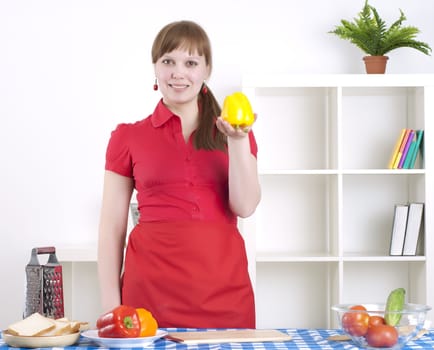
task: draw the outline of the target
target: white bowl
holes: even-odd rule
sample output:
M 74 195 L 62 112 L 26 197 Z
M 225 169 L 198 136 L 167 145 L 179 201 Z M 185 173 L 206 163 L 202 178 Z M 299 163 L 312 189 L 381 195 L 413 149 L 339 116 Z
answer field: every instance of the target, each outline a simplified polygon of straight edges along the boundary
M 80 336 L 80 332 L 65 335 L 53 336 L 18 336 L 10 334 L 6 331 L 2 331 L 2 336 L 5 343 L 12 347 L 29 348 L 52 347 L 63 347 L 72 345 L 77 342 Z

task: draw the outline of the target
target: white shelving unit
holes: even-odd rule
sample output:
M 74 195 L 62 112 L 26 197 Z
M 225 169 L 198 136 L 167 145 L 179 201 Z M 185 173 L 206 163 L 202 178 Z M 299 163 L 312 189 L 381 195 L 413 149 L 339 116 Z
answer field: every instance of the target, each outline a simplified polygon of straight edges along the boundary
M 402 287 L 406 289 L 408 302 L 434 304 L 434 255 L 432 202 L 434 194 L 433 178 L 434 148 L 431 136 L 434 116 L 434 75 L 387 75 L 274 75 L 246 76 L 243 80 L 243 90 L 249 98 L 258 117 L 254 130 L 259 147 L 258 162 L 263 198 L 255 214 L 242 222 L 241 228 L 246 237 L 251 273 L 255 286 L 258 328 L 302 327 L 337 327 L 331 305 L 338 303 L 384 302 L 391 289 Z M 394 204 L 409 201 L 425 202 L 424 244 L 419 256 L 388 256 L 393 217 Z M 387 165 L 400 130 L 405 127 L 425 130 L 423 157 L 419 158 L 414 170 L 388 170 Z

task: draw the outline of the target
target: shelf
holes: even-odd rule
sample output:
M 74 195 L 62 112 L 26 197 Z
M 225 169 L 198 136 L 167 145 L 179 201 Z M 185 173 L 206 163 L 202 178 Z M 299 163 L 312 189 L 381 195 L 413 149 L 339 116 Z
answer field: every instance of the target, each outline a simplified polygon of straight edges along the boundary
M 416 261 L 422 262 L 426 261 L 426 257 L 424 256 L 365 256 L 367 255 L 359 256 L 354 256 L 344 255 L 346 256 L 342 257 L 342 261 L 347 262 L 418 262 Z
M 264 252 L 258 252 L 256 256 L 256 263 L 263 263 L 286 262 L 290 263 L 305 262 L 343 262 L 341 263 L 350 262 L 417 262 L 422 262 L 426 261 L 426 257 L 421 255 L 413 256 L 401 256 L 379 255 L 368 256 L 366 255 L 347 255 L 341 256 L 319 255 L 304 255 L 282 254 L 271 252 L 266 253 Z
M 275 253 L 266 253 L 258 252 L 256 256 L 256 263 L 279 262 L 335 262 L 339 261 L 339 258 L 335 256 L 325 255 L 315 255 L 311 256 L 305 255 L 281 254 Z
M 305 169 L 307 170 L 299 169 L 290 169 L 292 170 L 284 169 L 258 169 L 258 172 L 260 176 L 264 176 L 271 175 L 269 176 L 280 175 L 337 175 L 339 171 L 335 170 L 315 169 Z
M 331 169 L 329 170 L 323 169 L 260 169 L 259 168 L 258 172 L 260 176 L 288 175 L 407 175 L 418 174 L 425 175 L 425 169 L 349 169 L 337 170 Z
M 342 173 L 344 175 L 417 175 L 415 174 L 425 175 L 425 170 L 423 169 L 350 169 L 348 170 L 343 170 Z
M 253 266 L 257 305 L 257 326 L 263 328 L 272 327 L 336 327 L 336 321 L 329 312 L 331 305 L 338 303 L 376 302 L 384 299 L 393 288 L 402 287 L 406 289 L 408 301 L 434 305 L 434 255 L 431 229 L 434 225 L 431 206 L 433 202 L 434 186 L 432 156 L 434 145 L 429 138 L 423 144 L 414 169 L 387 169 L 397 137 L 402 128 L 424 129 L 426 136 L 433 127 L 434 103 L 434 75 L 263 75 L 247 76 L 243 78 L 243 90 L 249 98 L 258 117 L 253 129 L 258 143 L 258 165 L 262 194 L 261 202 L 248 224 L 247 247 L 253 246 Z M 390 243 L 395 203 L 425 202 L 424 243 L 416 256 L 389 256 Z M 299 308 L 314 299 L 315 315 Z

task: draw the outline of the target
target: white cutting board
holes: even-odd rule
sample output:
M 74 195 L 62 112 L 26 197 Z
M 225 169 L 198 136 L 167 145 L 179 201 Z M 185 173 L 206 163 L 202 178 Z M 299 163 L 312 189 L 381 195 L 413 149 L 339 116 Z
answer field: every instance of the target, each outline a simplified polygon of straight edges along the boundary
M 291 336 L 282 332 L 275 330 L 264 330 L 249 329 L 245 330 L 219 330 L 183 332 L 171 332 L 165 337 L 166 339 L 187 344 L 199 344 L 204 343 L 208 344 L 213 343 L 243 342 L 255 342 L 278 341 L 287 341 L 291 340 Z

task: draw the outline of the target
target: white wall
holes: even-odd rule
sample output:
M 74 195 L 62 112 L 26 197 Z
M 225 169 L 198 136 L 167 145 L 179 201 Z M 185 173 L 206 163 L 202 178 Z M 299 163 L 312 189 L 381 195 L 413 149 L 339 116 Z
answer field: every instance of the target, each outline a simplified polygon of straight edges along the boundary
M 75 245 L 95 246 L 103 175 L 105 147 L 111 130 L 120 122 L 138 120 L 152 112 L 159 95 L 152 90 L 153 76 L 150 60 L 150 48 L 156 32 L 170 20 L 192 19 L 203 25 L 212 39 L 214 52 L 214 72 L 209 84 L 221 101 L 226 94 L 240 88 L 242 74 L 251 72 L 332 73 L 363 73 L 362 51 L 328 33 L 341 19 L 354 17 L 363 5 L 364 0 L 302 0 L 229 0 L 211 1 L 79 0 L 0 0 L 0 210 L 1 255 L 0 328 L 21 317 L 24 294 L 24 269 L 29 259 L 31 247 L 48 245 L 63 246 Z M 403 9 L 408 19 L 407 24 L 417 25 L 422 31 L 419 39 L 434 45 L 433 5 L 431 0 L 370 0 L 389 23 L 399 16 L 399 8 Z M 388 73 L 434 73 L 434 59 L 411 49 L 401 49 L 390 54 Z

